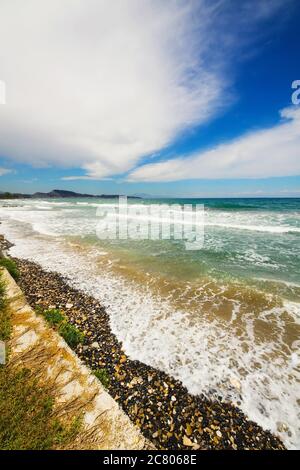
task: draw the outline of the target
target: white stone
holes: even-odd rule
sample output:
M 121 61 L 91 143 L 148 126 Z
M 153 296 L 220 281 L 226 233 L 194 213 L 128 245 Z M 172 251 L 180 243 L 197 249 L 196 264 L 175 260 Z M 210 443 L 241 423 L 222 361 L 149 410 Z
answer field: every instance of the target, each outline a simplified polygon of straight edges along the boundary
M 230 380 L 231 385 L 238 390 L 241 390 L 241 384 L 238 379 L 237 379 L 233 377 L 231 377 Z

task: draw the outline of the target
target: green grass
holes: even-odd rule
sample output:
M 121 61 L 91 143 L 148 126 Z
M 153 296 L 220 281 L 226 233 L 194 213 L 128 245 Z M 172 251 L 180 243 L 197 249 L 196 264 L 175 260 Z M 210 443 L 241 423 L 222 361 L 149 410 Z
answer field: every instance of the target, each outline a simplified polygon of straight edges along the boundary
M 82 420 L 76 416 L 70 424 L 63 423 L 55 417 L 54 402 L 51 391 L 46 385 L 41 386 L 29 369 L 13 367 L 9 361 L 4 365 L 0 365 L 0 450 L 23 450 L 28 449 L 37 450 L 63 448 L 73 442 L 79 431 Z M 1 277 L 0 270 L 0 339 L 4 341 L 9 340 L 12 329 L 8 302 L 5 296 L 5 285 Z
M 84 334 L 80 330 L 70 323 L 68 321 L 65 315 L 61 310 L 57 309 L 51 309 L 43 310 L 38 308 L 36 313 L 42 314 L 49 324 L 57 330 L 60 335 L 64 338 L 68 345 L 72 348 L 76 348 L 76 346 L 84 341 Z
M 50 393 L 45 386 L 41 387 L 28 369 L 12 369 L 10 366 L 0 367 L 0 450 L 23 450 L 27 449 L 36 450 L 50 449 L 58 447 L 63 447 L 72 442 L 78 433 L 80 426 L 80 418 L 75 418 L 69 425 L 63 424 L 56 418 L 53 412 L 53 407 L 54 401 Z
M 16 264 L 12 259 L 1 256 L 0 257 L 0 266 L 5 267 L 14 279 L 17 280 L 19 279 L 20 275 L 19 271 Z
M 58 330 L 60 334 L 71 348 L 75 348 L 76 346 L 84 341 L 84 334 L 80 331 L 73 325 L 67 322 L 63 322 L 60 326 Z
M 97 369 L 93 371 L 94 375 L 98 378 L 104 387 L 106 388 L 109 386 L 110 382 L 110 377 L 108 371 L 105 369 Z
M 64 314 L 58 309 L 47 309 L 42 312 L 43 315 L 47 321 L 51 326 L 57 326 L 61 324 L 62 322 L 66 321 L 66 318 Z
M 11 317 L 10 312 L 7 305 L 7 300 L 5 296 L 5 285 L 2 279 L 1 278 L 1 271 L 0 274 L 0 339 L 1 341 L 5 341 L 9 339 L 11 332 L 12 328 L 11 323 Z

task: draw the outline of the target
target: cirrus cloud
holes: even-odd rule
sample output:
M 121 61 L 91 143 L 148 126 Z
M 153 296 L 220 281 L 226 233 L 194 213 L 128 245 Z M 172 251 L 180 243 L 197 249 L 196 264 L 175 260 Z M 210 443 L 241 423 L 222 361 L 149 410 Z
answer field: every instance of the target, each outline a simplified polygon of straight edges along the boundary
M 281 111 L 282 122 L 272 128 L 262 130 L 247 134 L 228 143 L 222 144 L 210 150 L 157 163 L 144 165 L 132 172 L 128 177 L 128 181 L 175 181 L 189 179 L 224 179 L 247 178 L 259 178 L 300 175 L 300 108 L 292 107 Z

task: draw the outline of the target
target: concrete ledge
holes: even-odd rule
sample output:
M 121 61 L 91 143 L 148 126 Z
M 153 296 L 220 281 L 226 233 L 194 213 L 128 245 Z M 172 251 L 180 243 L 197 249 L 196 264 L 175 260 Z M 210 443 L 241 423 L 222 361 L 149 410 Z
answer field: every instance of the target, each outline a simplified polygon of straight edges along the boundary
M 55 413 L 63 419 L 71 419 L 75 416 L 81 415 L 83 420 L 83 428 L 79 435 L 69 448 L 78 449 L 129 449 L 127 450 L 153 448 L 120 408 L 117 403 L 105 390 L 100 382 L 80 360 L 59 334 L 50 328 L 43 318 L 37 315 L 27 303 L 22 292 L 5 268 L 2 275 L 7 287 L 7 296 L 9 300 L 12 314 L 13 333 L 8 345 L 10 349 L 10 363 L 29 368 L 41 382 L 50 385 L 55 401 Z

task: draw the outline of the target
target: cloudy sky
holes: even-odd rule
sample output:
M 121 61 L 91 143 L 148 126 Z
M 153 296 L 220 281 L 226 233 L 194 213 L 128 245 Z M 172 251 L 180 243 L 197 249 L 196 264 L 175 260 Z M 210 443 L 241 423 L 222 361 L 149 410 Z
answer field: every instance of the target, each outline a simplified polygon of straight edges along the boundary
M 142 193 L 171 196 L 278 196 L 300 195 L 300 105 L 292 104 L 292 82 L 300 78 L 300 52 L 299 43 L 300 5 L 296 0 L 143 0 L 0 0 L 0 85 L 5 83 L 5 104 L 0 104 L 0 190 L 29 192 L 57 188 L 97 193 L 121 192 L 129 194 Z

